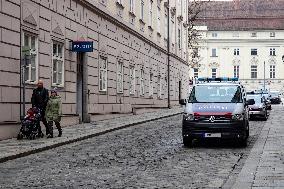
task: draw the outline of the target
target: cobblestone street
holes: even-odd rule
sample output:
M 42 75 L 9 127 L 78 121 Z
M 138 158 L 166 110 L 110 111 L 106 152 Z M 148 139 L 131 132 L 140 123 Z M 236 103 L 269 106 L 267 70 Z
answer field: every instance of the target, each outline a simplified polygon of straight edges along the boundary
M 251 121 L 250 126 L 250 132 L 249 147 L 245 148 L 240 148 L 229 143 L 213 142 L 202 143 L 191 149 L 184 148 L 181 137 L 181 115 L 146 123 L 109 133 L 86 140 L 68 145 L 44 152 L 13 160 L 0 164 L 0 184 L 1 188 L 106 188 L 208 188 L 222 187 L 230 177 L 230 181 L 234 180 L 234 175 L 237 169 L 241 169 L 244 160 L 248 155 L 262 128 L 265 123 L 264 121 Z

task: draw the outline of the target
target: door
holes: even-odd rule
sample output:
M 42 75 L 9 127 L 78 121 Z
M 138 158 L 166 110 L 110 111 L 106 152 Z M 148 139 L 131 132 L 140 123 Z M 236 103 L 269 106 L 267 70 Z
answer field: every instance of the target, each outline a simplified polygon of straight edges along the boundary
M 79 116 L 79 120 L 80 124 L 82 122 L 83 114 L 83 60 L 83 53 L 77 53 L 77 85 L 77 89 L 76 93 L 77 95 L 76 99 L 77 113 Z

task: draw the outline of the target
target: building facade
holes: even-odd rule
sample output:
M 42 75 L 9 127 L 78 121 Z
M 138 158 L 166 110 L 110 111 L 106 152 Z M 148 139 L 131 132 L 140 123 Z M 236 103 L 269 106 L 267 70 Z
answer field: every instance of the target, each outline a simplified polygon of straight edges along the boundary
M 196 28 L 200 36 L 197 48 L 190 51 L 198 51 L 198 56 L 194 57 L 198 63 L 194 64 L 193 68 L 190 72 L 190 77 L 238 77 L 243 84 L 250 90 L 257 89 L 267 89 L 280 91 L 284 92 L 284 24 L 283 1 L 275 0 L 269 1 L 265 0 L 253 1 L 248 2 L 240 0 L 231 2 L 210 2 L 205 11 L 201 13 L 200 18 L 198 19 Z
M 186 94 L 189 80 L 189 74 L 187 41 L 187 0 L 171 0 L 169 6 L 167 1 L 159 0 L 59 0 L 48 1 L 44 0 L 0 0 L 0 33 L 1 37 L 0 66 L 0 139 L 8 138 L 16 135 L 19 129 L 20 116 L 31 106 L 30 101 L 32 91 L 39 79 L 43 80 L 45 88 L 57 87 L 63 103 L 62 107 L 63 113 L 63 125 L 68 125 L 80 122 L 94 121 L 94 116 L 98 114 L 125 113 L 130 113 L 139 108 L 165 108 L 178 105 L 178 100 Z M 93 41 L 93 52 L 72 52 L 72 45 L 73 41 Z M 169 65 L 167 48 L 168 40 L 170 45 L 169 57 Z M 25 101 L 25 110 L 22 108 Z M 170 31 L 168 37 L 168 27 Z

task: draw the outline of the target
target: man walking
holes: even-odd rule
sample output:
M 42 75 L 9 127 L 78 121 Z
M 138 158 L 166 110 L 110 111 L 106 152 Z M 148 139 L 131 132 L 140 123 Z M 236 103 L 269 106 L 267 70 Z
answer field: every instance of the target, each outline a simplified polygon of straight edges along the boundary
M 33 90 L 32 99 L 31 97 L 32 106 L 40 109 L 41 116 L 41 120 L 46 128 L 46 135 L 50 134 L 48 132 L 47 126 L 48 128 L 47 122 L 45 117 L 45 113 L 46 107 L 49 97 L 48 91 L 47 89 L 43 87 L 43 81 L 41 80 L 39 80 L 37 84 L 37 88 Z M 41 130 L 40 122 L 38 122 L 39 136 L 43 137 L 43 134 Z

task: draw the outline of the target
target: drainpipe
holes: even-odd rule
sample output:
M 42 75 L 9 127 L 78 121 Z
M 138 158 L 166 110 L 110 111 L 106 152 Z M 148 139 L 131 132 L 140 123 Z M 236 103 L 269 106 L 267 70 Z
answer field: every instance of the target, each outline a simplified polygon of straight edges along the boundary
M 167 57 L 168 63 L 167 61 L 168 71 L 168 78 L 167 76 L 168 80 L 168 106 L 169 110 L 171 108 L 170 101 L 170 7 L 169 0 L 167 0 L 168 8 L 167 6 L 168 21 L 167 19 L 168 24 L 167 33 L 168 37 L 167 44 Z
M 26 111 L 21 109 L 23 108 L 22 105 L 23 107 L 22 102 L 22 81 L 23 83 L 22 78 L 23 76 L 21 75 L 23 74 L 22 71 L 22 24 L 21 20 L 22 16 L 22 1 L 20 1 L 20 119 L 22 119 L 24 115 L 24 111 Z

